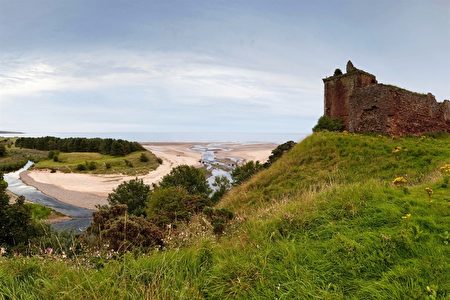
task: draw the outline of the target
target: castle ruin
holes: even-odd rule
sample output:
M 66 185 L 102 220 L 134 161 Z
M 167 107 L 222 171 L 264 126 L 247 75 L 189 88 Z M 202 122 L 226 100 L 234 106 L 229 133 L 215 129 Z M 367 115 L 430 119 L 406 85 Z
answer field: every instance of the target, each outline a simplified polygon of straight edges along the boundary
M 343 123 L 346 130 L 350 132 L 365 133 L 370 132 L 388 134 L 393 136 L 416 135 L 433 132 L 450 132 L 450 101 L 437 102 L 435 98 L 431 93 L 421 94 L 413 92 L 393 86 L 378 83 L 375 76 L 357 68 L 349 60 L 345 74 L 336 70 L 335 75 L 323 79 L 325 87 L 324 96 L 324 115 L 340 119 Z

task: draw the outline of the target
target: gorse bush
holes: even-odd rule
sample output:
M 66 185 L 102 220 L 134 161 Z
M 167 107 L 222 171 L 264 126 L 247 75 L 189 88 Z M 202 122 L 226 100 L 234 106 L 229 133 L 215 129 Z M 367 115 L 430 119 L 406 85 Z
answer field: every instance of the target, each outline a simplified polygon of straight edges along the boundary
M 238 166 L 232 171 L 233 185 L 237 185 L 241 184 L 252 177 L 255 174 L 263 169 L 264 167 L 263 165 L 259 163 L 259 161 L 253 162 L 255 161 L 250 161 L 240 166 Z
M 344 130 L 344 126 L 343 122 L 339 119 L 326 116 L 323 116 L 319 118 L 317 125 L 314 126 L 313 131 L 313 132 L 326 131 L 342 131 Z

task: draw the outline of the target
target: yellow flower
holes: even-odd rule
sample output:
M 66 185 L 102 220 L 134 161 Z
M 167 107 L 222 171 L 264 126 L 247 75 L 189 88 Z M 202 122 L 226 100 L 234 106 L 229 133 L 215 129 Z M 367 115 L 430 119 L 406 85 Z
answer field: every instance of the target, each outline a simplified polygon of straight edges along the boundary
M 394 148 L 392 152 L 395 153 L 397 153 L 401 151 L 401 147 L 398 146 Z
M 440 169 L 443 174 L 447 174 L 450 175 L 450 164 L 445 164 L 444 166 L 440 168 Z
M 407 184 L 407 179 L 401 176 L 400 177 L 396 177 L 392 182 L 393 184 L 397 186 L 401 186 Z
M 411 214 L 409 213 L 407 214 L 403 216 L 402 215 L 402 219 L 407 219 L 411 218 Z

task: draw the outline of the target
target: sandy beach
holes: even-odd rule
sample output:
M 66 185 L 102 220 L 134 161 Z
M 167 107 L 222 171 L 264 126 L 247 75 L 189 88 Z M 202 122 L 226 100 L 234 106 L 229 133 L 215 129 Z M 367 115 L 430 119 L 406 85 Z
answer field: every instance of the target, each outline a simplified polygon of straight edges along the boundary
M 100 205 L 107 204 L 106 198 L 109 193 L 122 182 L 130 180 L 136 177 L 117 174 L 115 175 L 101 175 L 69 173 L 52 173 L 46 170 L 32 170 L 23 172 L 20 175 L 21 179 L 27 184 L 35 187 L 44 193 L 61 201 L 80 207 L 94 209 L 96 205 Z M 196 166 L 200 166 L 201 153 L 192 149 L 192 147 L 196 146 L 219 145 L 218 149 L 214 151 L 217 158 L 239 158 L 245 161 L 253 160 L 266 161 L 271 152 L 276 146 L 276 144 L 265 143 L 257 144 L 217 143 L 213 144 L 203 143 L 143 143 L 144 147 L 162 159 L 163 163 L 155 170 L 143 176 L 137 176 L 147 184 L 157 183 L 175 167 L 184 164 Z

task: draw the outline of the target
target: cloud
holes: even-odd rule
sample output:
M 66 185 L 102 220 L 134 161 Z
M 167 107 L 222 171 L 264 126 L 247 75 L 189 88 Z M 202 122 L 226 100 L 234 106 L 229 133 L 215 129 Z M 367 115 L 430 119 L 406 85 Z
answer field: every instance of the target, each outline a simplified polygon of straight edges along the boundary
M 73 93 L 89 91 L 96 91 L 106 95 L 113 90 L 120 89 L 138 93 L 141 100 L 157 104 L 161 101 L 169 101 L 174 104 L 193 106 L 200 106 L 221 104 L 258 106 L 279 114 L 294 115 L 312 115 L 318 106 L 312 105 L 313 109 L 308 111 L 308 102 L 320 96 L 317 82 L 309 82 L 303 78 L 293 75 L 239 67 L 224 63 L 217 58 L 186 53 L 144 53 L 112 51 L 108 52 L 96 51 L 98 52 L 72 54 L 69 61 L 63 56 L 54 55 L 49 59 L 30 58 L 26 59 L 2 59 L 9 62 L 0 66 L 0 101 L 4 103 L 8 101 L 22 101 L 28 97 L 61 93 Z M 109 99 L 103 99 L 105 105 Z M 113 92 L 110 98 L 115 98 Z

